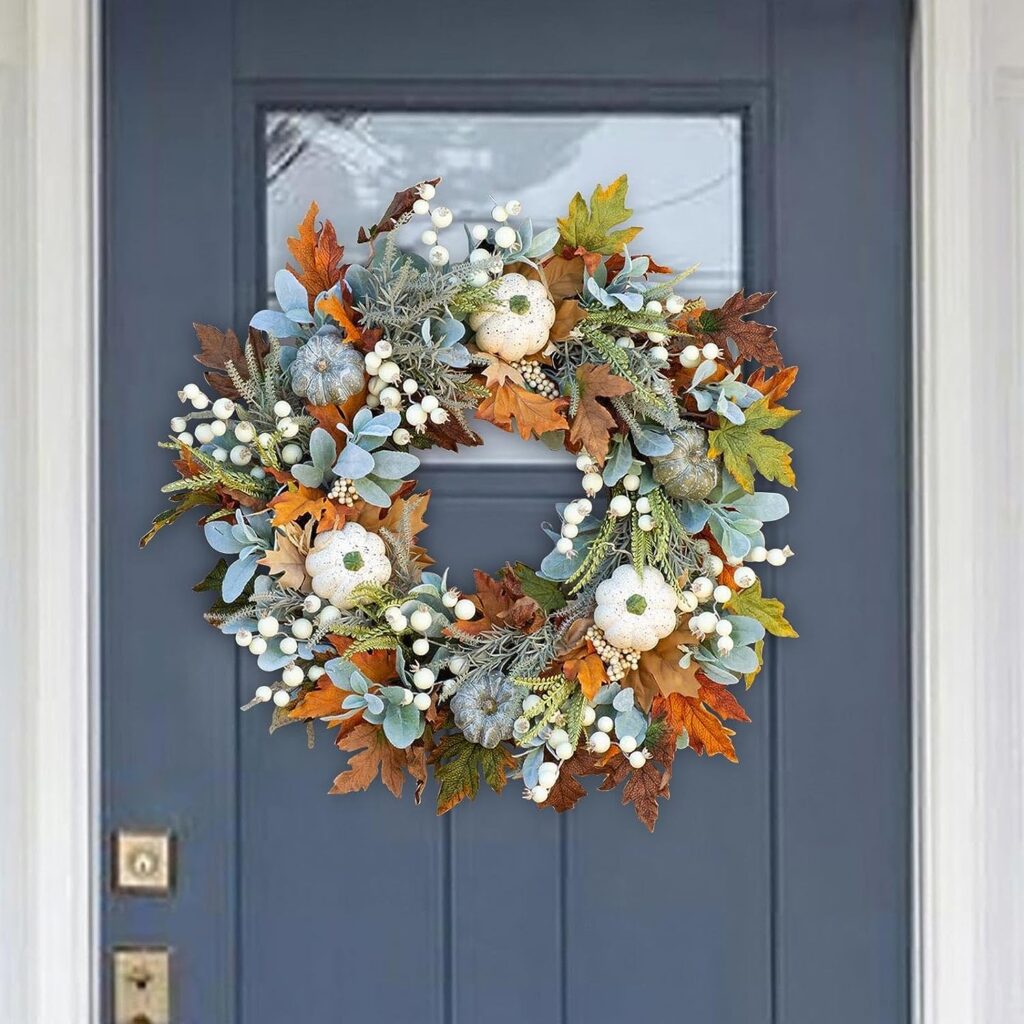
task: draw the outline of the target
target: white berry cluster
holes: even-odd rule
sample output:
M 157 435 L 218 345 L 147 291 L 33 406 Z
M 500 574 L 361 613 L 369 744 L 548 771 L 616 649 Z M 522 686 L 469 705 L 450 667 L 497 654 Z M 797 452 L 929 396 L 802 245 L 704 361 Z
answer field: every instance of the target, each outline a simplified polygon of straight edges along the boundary
M 617 648 L 607 642 L 602 631 L 594 625 L 587 630 L 586 637 L 594 646 L 595 650 L 605 667 L 610 682 L 620 682 L 632 670 L 639 667 L 640 651 L 630 648 Z
M 575 747 L 565 729 L 561 727 L 561 719 L 556 719 L 554 728 L 550 729 L 545 739 L 545 750 L 555 757 L 556 761 L 546 761 L 540 765 L 538 772 L 538 783 L 534 787 L 525 789 L 523 797 L 536 803 L 543 803 L 548 799 L 551 789 L 558 780 L 561 764 L 571 758 L 575 752 Z M 535 711 L 541 703 L 541 698 L 535 694 L 530 694 L 525 698 L 523 706 L 524 717 Z M 520 733 L 529 727 L 529 718 L 524 718 L 517 721 L 517 727 L 525 723 L 525 728 L 519 728 Z M 588 710 L 593 714 L 593 708 L 584 708 L 584 721 Z
M 439 425 L 448 421 L 450 413 L 442 407 L 438 398 L 432 395 L 421 395 L 417 398 L 420 388 L 419 383 L 410 377 L 403 377 L 400 366 L 393 358 L 393 344 L 382 338 L 364 358 L 365 367 L 370 379 L 366 404 L 371 409 L 383 408 L 388 411 L 403 412 L 406 423 L 417 433 L 424 433 L 428 422 Z M 392 433 L 392 441 L 401 446 L 407 446 L 412 440 L 412 432 L 407 427 L 399 427 Z
M 584 711 L 584 727 L 597 726 L 589 736 L 587 746 L 590 751 L 597 754 L 608 753 L 612 743 L 611 735 L 615 726 L 614 720 L 606 714 L 597 719 L 593 708 L 587 707 Z M 646 749 L 641 749 L 635 736 L 625 735 L 618 739 L 619 750 L 628 758 L 631 768 L 638 769 L 643 767 L 652 755 Z
M 560 537 L 556 544 L 556 550 L 563 555 L 570 555 L 574 550 L 574 541 L 579 533 L 579 525 L 593 509 L 592 502 L 587 498 L 580 498 L 567 504 L 562 515 L 563 520 Z
M 525 359 L 511 362 L 511 365 L 521 373 L 526 386 L 535 392 L 545 397 L 553 399 L 559 396 L 558 386 L 547 376 L 541 363 L 535 360 Z
M 275 403 L 276 431 L 258 433 L 256 427 L 247 420 L 235 422 L 236 406 L 231 398 L 222 397 L 213 401 L 194 383 L 188 383 L 177 393 L 180 401 L 190 403 L 195 411 L 185 416 L 174 416 L 170 422 L 170 428 L 179 443 L 189 446 L 212 444 L 218 437 L 227 439 L 212 450 L 212 457 L 219 462 L 229 462 L 240 470 L 251 465 L 255 456 L 264 464 L 277 465 L 277 447 L 281 441 L 296 437 L 301 428 L 292 418 L 293 412 L 289 403 L 282 400 Z M 281 459 L 289 465 L 302 460 L 303 451 L 299 444 L 290 441 L 280 450 Z M 249 474 L 256 479 L 263 479 L 266 474 L 262 464 L 250 467 Z M 189 420 L 201 419 L 190 432 Z
M 281 652 L 287 655 L 297 654 L 299 641 L 308 641 L 318 626 L 323 626 L 340 616 L 340 611 L 332 605 L 324 605 L 319 597 L 310 593 L 303 601 L 301 614 L 283 625 L 274 615 L 265 615 L 258 620 L 256 633 L 240 629 L 235 635 L 235 640 L 239 647 L 246 648 L 255 656 L 262 655 L 268 648 L 268 642 L 276 639 Z M 304 666 L 296 662 L 292 662 L 283 668 L 281 682 L 275 688 L 264 684 L 256 689 L 254 699 L 259 702 L 273 701 L 278 707 L 285 707 L 291 702 L 294 690 L 306 681 L 315 682 L 324 674 L 324 668 L 315 664 Z
M 348 478 L 338 478 L 333 484 L 328 494 L 329 498 L 347 506 L 353 506 L 358 498 L 358 494 L 354 485 L 354 481 Z

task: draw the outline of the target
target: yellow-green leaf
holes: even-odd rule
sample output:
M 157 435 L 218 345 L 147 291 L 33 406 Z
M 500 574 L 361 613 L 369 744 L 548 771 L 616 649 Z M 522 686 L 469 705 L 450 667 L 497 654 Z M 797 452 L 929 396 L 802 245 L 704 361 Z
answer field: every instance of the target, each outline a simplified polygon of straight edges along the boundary
M 769 633 L 779 637 L 796 638 L 798 634 L 784 616 L 785 609 L 783 603 L 775 598 L 767 598 L 762 595 L 760 580 L 750 587 L 736 592 L 726 606 L 737 615 L 749 616 L 760 622 Z
M 756 641 L 753 646 L 757 660 L 757 667 L 752 671 L 744 676 L 745 689 L 749 689 L 752 686 L 757 676 L 760 672 L 763 666 L 763 659 L 764 639 Z
M 777 405 L 769 406 L 769 400 L 763 397 L 745 410 L 745 421 L 741 424 L 725 423 L 719 429 L 709 432 L 709 455 L 713 457 L 722 456 L 726 468 L 747 492 L 754 492 L 753 468 L 764 477 L 790 487 L 795 486 L 796 480 L 791 461 L 791 446 L 772 436 L 766 435 L 764 431 L 781 427 L 799 412 Z
M 613 230 L 631 217 L 632 210 L 626 208 L 625 201 L 628 184 L 627 175 L 623 174 L 606 188 L 598 184 L 592 194 L 589 207 L 578 191 L 572 199 L 567 217 L 558 219 L 557 223 L 563 244 L 573 249 L 578 248 L 591 252 L 609 255 L 619 252 L 642 230 L 638 227 L 633 227 Z

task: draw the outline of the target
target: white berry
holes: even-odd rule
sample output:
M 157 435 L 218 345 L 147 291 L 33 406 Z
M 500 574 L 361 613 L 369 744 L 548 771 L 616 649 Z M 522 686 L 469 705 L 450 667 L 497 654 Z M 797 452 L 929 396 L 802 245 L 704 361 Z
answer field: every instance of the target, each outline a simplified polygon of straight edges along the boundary
M 582 714 L 582 723 L 584 727 L 588 727 L 592 725 L 596 719 L 596 713 L 593 707 L 587 704 L 583 709 Z
M 517 233 L 512 227 L 505 225 L 495 231 L 494 239 L 495 245 L 501 248 L 509 248 L 515 244 Z
M 700 602 L 707 601 L 713 595 L 714 585 L 711 580 L 706 577 L 701 576 L 693 580 L 690 585 L 691 590 Z
M 622 752 L 628 754 L 637 749 L 638 744 L 636 738 L 630 735 L 622 737 L 619 741 L 619 745 Z
M 550 733 L 547 740 L 549 746 L 556 748 L 562 744 L 568 742 L 568 733 L 564 730 L 560 728 L 555 728 Z
M 287 465 L 293 465 L 301 461 L 303 454 L 301 446 L 294 443 L 284 445 L 281 451 L 281 457 L 283 462 Z
M 201 444 L 208 444 L 213 441 L 214 435 L 211 426 L 207 423 L 201 423 L 196 426 L 194 433 L 196 440 Z
M 583 488 L 588 496 L 594 496 L 600 491 L 603 485 L 603 479 L 598 473 L 588 472 L 583 476 L 582 483 Z
M 522 205 L 520 201 L 516 199 L 508 200 L 505 204 L 504 203 L 506 212 L 511 216 L 519 216 L 522 211 Z
M 266 651 L 268 646 L 266 640 L 260 636 L 253 637 L 253 638 L 248 646 L 249 652 L 256 656 L 262 655 Z
M 563 555 L 569 555 L 574 549 L 574 545 L 572 539 L 565 537 L 560 537 L 555 546 L 556 550 Z
M 262 685 L 256 688 L 254 696 L 255 699 L 260 702 L 267 702 L 272 700 L 273 696 L 273 692 L 270 686 L 266 685 Z
M 419 403 L 412 403 L 406 411 L 405 416 L 408 423 L 415 427 L 424 425 L 428 419 L 428 414 Z
M 536 785 L 530 792 L 530 797 L 533 802 L 539 804 L 544 803 L 548 798 L 549 794 L 549 790 L 547 787 L 540 785 Z
M 474 241 L 480 242 L 486 239 L 488 234 L 488 228 L 482 224 L 476 224 L 471 229 L 471 235 Z
M 296 639 L 290 636 L 285 636 L 279 641 L 279 646 L 282 653 L 289 655 L 293 655 L 297 652 L 298 646 Z
M 614 727 L 614 722 L 612 718 L 608 716 L 601 716 L 596 723 L 597 729 L 604 733 L 610 733 Z
M 476 613 L 476 607 L 472 601 L 467 598 L 460 598 L 454 606 L 454 613 L 457 618 L 464 621 L 472 620 Z
M 291 625 L 291 632 L 293 636 L 301 640 L 307 639 L 312 635 L 313 629 L 313 624 L 307 618 L 298 618 Z
M 448 264 L 450 257 L 449 251 L 445 246 L 439 245 L 435 245 L 428 251 L 428 260 L 433 266 L 442 267 Z
M 572 744 L 567 741 L 558 745 L 555 751 L 555 756 L 560 760 L 564 761 L 572 757 L 574 750 Z
M 422 633 L 427 631 L 431 627 L 433 620 L 431 613 L 427 610 L 422 608 L 417 608 L 409 617 L 410 626 L 416 631 Z
M 276 706 L 281 707 L 287 706 L 291 701 L 291 695 L 285 690 L 276 690 L 273 695 L 273 701 Z
M 170 424 L 170 430 L 176 434 L 180 433 L 186 430 L 187 426 L 187 422 L 184 417 L 176 416 L 171 419 Z
M 725 655 L 731 652 L 734 646 L 734 640 L 729 636 L 720 636 L 716 644 L 718 652 Z
M 234 414 L 235 408 L 235 404 L 230 398 L 222 397 L 214 401 L 212 408 L 214 416 L 221 420 L 227 420 Z
M 634 769 L 642 768 L 646 763 L 646 758 L 643 752 L 638 750 L 631 753 L 628 758 L 630 766 Z
M 766 558 L 769 564 L 777 567 L 785 564 L 787 557 L 783 550 L 778 548 L 774 548 L 769 550 L 768 550 Z
M 420 198 L 414 201 L 412 208 L 413 213 L 420 216 L 425 215 L 429 212 L 430 209 L 428 200 Z
M 425 656 L 429 653 L 430 647 L 429 641 L 425 638 L 422 637 L 415 640 L 412 645 L 413 653 L 420 657 Z
M 714 589 L 713 596 L 715 601 L 720 604 L 724 604 L 731 600 L 733 594 L 731 589 L 727 586 L 723 585 L 719 585 Z
M 421 400 L 419 404 L 427 413 L 431 413 L 439 407 L 439 401 L 434 395 L 426 395 Z
M 258 631 L 261 636 L 268 638 L 275 636 L 279 629 L 279 622 L 274 616 L 265 616 L 258 621 Z
M 491 217 L 495 222 L 504 223 L 508 218 L 508 212 L 503 206 L 499 205 L 493 208 L 491 212 Z
M 299 665 L 292 663 L 285 667 L 282 674 L 282 679 L 285 684 L 290 687 L 299 685 L 303 680 L 305 676 L 304 670 Z
M 236 440 L 243 444 L 248 444 L 255 440 L 256 436 L 256 429 L 250 422 L 240 422 L 234 429 L 234 435 Z
M 702 347 L 701 353 L 704 359 L 709 360 L 717 360 L 721 354 L 721 350 L 718 345 L 712 342 L 709 342 Z
M 697 625 L 700 632 L 706 635 L 715 632 L 717 626 L 718 618 L 714 612 L 706 611 L 697 616 Z
M 436 193 L 435 186 L 429 182 L 422 182 L 417 189 L 419 195 L 422 199 L 429 200 L 433 199 Z
M 649 532 L 653 531 L 655 524 L 653 517 L 650 514 L 638 516 L 637 524 L 640 529 L 645 532 Z
M 682 593 L 677 602 L 679 610 L 686 613 L 690 613 L 696 610 L 699 603 L 698 599 L 692 591 L 688 590 Z
M 248 647 L 254 637 L 251 631 L 246 629 L 242 629 L 235 633 L 235 641 L 238 646 L 243 647 Z
M 191 447 L 193 445 L 194 441 L 193 435 L 187 431 L 182 431 L 177 436 L 177 441 L 184 445 Z
M 302 606 L 305 613 L 314 614 L 319 611 L 322 606 L 322 600 L 316 594 L 310 594 L 305 597 Z
M 763 546 L 758 545 L 751 548 L 751 549 L 747 556 L 747 560 L 755 563 L 764 562 L 767 558 L 767 549 Z
M 432 669 L 424 666 L 416 670 L 413 674 L 412 680 L 417 689 L 422 690 L 428 690 L 434 685 L 436 678 Z
M 701 351 L 696 345 L 689 345 L 684 347 L 680 355 L 680 361 L 683 366 L 687 368 L 694 368 L 699 365 L 701 358 Z
M 757 580 L 756 572 L 748 566 L 741 566 L 735 570 L 733 578 L 736 586 L 742 589 L 750 588 Z
M 631 473 L 624 476 L 622 482 L 623 487 L 627 491 L 633 492 L 638 490 L 641 484 L 641 478 L 636 474 Z
M 589 742 L 590 747 L 595 753 L 602 754 L 606 752 L 610 749 L 611 741 L 609 736 L 604 732 L 599 732 L 592 735 Z
M 726 619 L 721 619 L 716 625 L 716 633 L 720 636 L 727 636 L 731 635 L 733 628 L 732 623 Z
M 559 777 L 559 767 L 555 763 L 549 762 L 545 762 L 538 768 L 538 780 L 539 784 L 549 789 L 554 786 Z
M 413 698 L 412 703 L 419 711 L 425 711 L 429 709 L 431 704 L 431 698 L 429 694 L 425 693 L 418 693 Z

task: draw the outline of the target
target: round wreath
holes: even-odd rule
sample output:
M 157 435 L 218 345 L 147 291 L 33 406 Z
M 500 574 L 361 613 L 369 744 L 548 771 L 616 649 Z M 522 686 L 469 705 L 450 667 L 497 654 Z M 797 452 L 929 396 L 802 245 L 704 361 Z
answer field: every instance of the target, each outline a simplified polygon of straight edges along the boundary
M 738 292 L 717 309 L 675 293 L 685 276 L 627 249 L 641 229 L 627 226 L 625 175 L 586 200 L 577 192 L 557 226 L 535 233 L 516 200 L 493 207 L 491 224 L 467 226 L 468 257 L 456 263 L 438 235 L 453 224 L 452 212 L 436 202 L 438 178 L 397 193 L 378 223 L 358 233 L 370 250 L 364 262 L 347 264 L 330 221 L 318 222 L 315 202 L 288 244 L 296 263 L 274 277 L 278 309 L 255 314 L 244 347 L 232 332 L 196 324 L 209 395 L 193 382 L 177 394 L 190 410 L 170 421 L 179 479 L 165 487 L 173 506 L 158 516 L 142 544 L 189 508 L 213 505 L 203 520 L 207 541 L 223 557 L 196 589 L 217 593 L 206 619 L 254 655 L 274 681 L 258 688 L 250 705 L 274 704 L 273 726 L 321 719 L 337 730 L 337 746 L 351 755 L 330 792 L 363 791 L 377 776 L 398 797 L 408 772 L 419 801 L 430 766 L 438 782 L 438 813 L 477 793 L 480 775 L 498 792 L 510 777 L 521 778 L 529 801 L 564 812 L 586 795 L 580 776 L 599 775 L 653 829 L 678 749 L 737 759 L 727 720 L 749 721 L 731 686 L 751 683 L 761 667 L 764 635 L 795 636 L 779 601 L 764 596 L 752 563 L 784 564 L 791 549 L 767 546 L 761 526 L 788 513 L 785 496 L 754 490 L 754 473 L 787 487 L 795 483 L 789 447 L 770 433 L 796 414 L 780 404 L 797 375 L 783 364 L 771 327 L 745 319 L 765 307 L 771 294 Z M 475 593 L 462 594 L 437 572 L 418 542 L 430 493 L 416 492 L 417 450 L 479 445 L 470 416 L 576 454 L 582 493 L 558 507 L 558 528 L 544 527 L 555 545 L 537 569 L 507 564 L 495 577 L 476 572 Z M 394 230 L 419 216 L 426 255 L 400 248 Z

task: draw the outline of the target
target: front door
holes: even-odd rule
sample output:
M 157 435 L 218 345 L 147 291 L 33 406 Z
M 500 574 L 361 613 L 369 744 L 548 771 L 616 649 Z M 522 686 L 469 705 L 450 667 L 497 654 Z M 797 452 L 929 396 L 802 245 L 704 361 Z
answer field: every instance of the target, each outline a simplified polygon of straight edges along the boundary
M 104 831 L 145 827 L 175 834 L 176 878 L 168 896 L 103 892 L 103 949 L 144 943 L 172 949 L 172 1021 L 259 1024 L 367 1021 L 604 1023 L 650 1017 L 732 1024 L 893 1024 L 909 1020 L 909 646 L 907 626 L 908 181 L 907 14 L 905 0 L 744 0 L 732 3 L 512 5 L 332 4 L 319 0 L 108 0 L 105 7 L 104 318 L 102 357 L 102 762 Z M 134 543 L 157 507 L 168 466 L 151 441 L 165 432 L 173 391 L 195 376 L 191 321 L 243 328 L 285 259 L 284 241 L 313 199 L 349 243 L 397 187 L 441 174 L 447 204 L 471 219 L 480 195 L 517 196 L 539 222 L 552 220 L 568 196 L 625 172 L 650 251 L 675 267 L 702 261 L 690 291 L 716 300 L 741 287 L 780 292 L 772 311 L 786 359 L 803 367 L 793 401 L 804 412 L 788 429 L 801 481 L 785 537 L 798 553 L 775 584 L 802 638 L 774 651 L 746 703 L 754 721 L 736 736 L 741 764 L 690 756 L 677 762 L 672 796 L 652 837 L 613 799 L 588 799 L 564 818 L 488 792 L 441 819 L 378 788 L 339 799 L 324 795 L 340 759 L 329 740 L 309 751 L 301 727 L 268 736 L 265 708 L 240 715 L 260 674 L 200 618 L 204 600 L 188 590 L 208 570 L 209 552 L 198 533 L 168 531 L 143 554 Z M 549 546 L 539 526 L 579 483 L 572 465 L 490 431 L 484 449 L 428 461 L 420 481 L 433 489 L 426 543 L 459 580 L 519 559 L 535 564 Z

